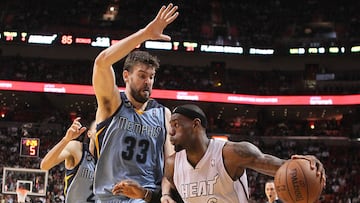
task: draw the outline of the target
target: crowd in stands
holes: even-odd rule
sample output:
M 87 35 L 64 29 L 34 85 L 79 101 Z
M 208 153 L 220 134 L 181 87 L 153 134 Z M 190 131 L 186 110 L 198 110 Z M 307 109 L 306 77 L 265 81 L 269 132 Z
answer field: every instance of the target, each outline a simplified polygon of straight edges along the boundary
M 335 144 L 329 144 L 325 141 L 306 141 L 300 143 L 293 140 L 278 140 L 273 143 L 267 143 L 263 141 L 260 136 L 249 140 L 256 145 L 266 153 L 272 154 L 282 158 L 287 159 L 293 154 L 312 154 L 317 156 L 323 163 L 327 171 L 327 183 L 320 200 L 319 203 L 356 203 L 360 202 L 360 152 L 358 149 L 359 145 L 346 142 Z M 20 157 L 19 152 L 19 146 L 20 138 L 24 136 L 24 129 L 14 122 L 0 128 L 0 168 L 2 172 L 3 167 L 38 169 L 41 159 L 53 145 L 55 145 L 64 133 L 69 122 L 55 124 L 59 127 L 57 130 L 38 130 L 26 136 L 40 138 L 40 157 L 34 158 Z M 63 202 L 63 188 L 64 166 L 65 165 L 61 164 L 49 171 L 47 191 L 47 195 L 43 197 L 29 196 L 28 200 L 32 202 L 46 203 Z M 251 192 L 251 202 L 265 202 L 264 184 L 270 177 L 263 175 L 251 170 L 248 170 L 249 187 Z M 2 194 L 2 197 L 6 199 L 6 203 L 16 202 L 16 195 Z M 7 181 L 6 184 L 11 184 Z
M 224 133 L 233 135 L 229 138 L 240 142 L 242 135 L 246 135 L 254 143 L 266 152 L 287 159 L 292 154 L 316 154 L 327 168 L 328 182 L 321 198 L 321 203 L 360 202 L 360 176 L 359 172 L 360 168 L 358 144 L 344 141 L 338 145 L 329 144 L 325 141 L 320 143 L 312 141 L 305 145 L 290 139 L 279 140 L 275 143 L 266 143 L 261 140 L 263 135 L 268 136 L 340 136 L 349 136 L 343 130 L 343 124 L 335 120 L 320 120 L 315 122 L 316 130 L 309 130 L 308 123 L 301 121 L 295 122 L 271 122 L 262 132 L 256 120 L 244 120 L 240 117 L 230 118 L 225 118 L 218 120 L 210 116 L 210 133 Z M 41 159 L 46 153 L 61 137 L 69 125 L 73 115 L 64 109 L 57 109 L 49 104 L 40 105 L 25 116 L 21 115 L 23 107 L 16 107 L 11 111 L 19 115 L 2 118 L 1 122 L 9 122 L 0 127 L 0 167 L 38 168 Z M 90 85 L 91 65 L 90 61 L 72 61 L 41 59 L 13 58 L 1 57 L 0 79 L 11 80 L 64 83 L 73 83 Z M 220 91 L 213 86 L 199 81 L 205 80 L 209 73 L 203 70 L 210 67 L 196 68 L 190 68 L 166 65 L 158 75 L 157 88 L 164 89 L 176 89 L 210 91 Z M 49 171 L 47 194 L 45 198 L 32 196 L 33 202 L 61 202 L 63 198 L 63 188 L 64 166 L 60 165 Z M 41 139 L 40 158 L 31 158 L 19 157 L 19 138 L 25 135 L 30 136 L 34 135 Z M 252 202 L 264 202 L 263 186 L 268 177 L 250 170 L 248 176 Z M 249 77 L 252 73 L 239 70 L 239 75 L 248 85 L 250 82 Z M 93 118 L 95 109 L 91 112 L 76 112 L 84 118 Z M 2 194 L 7 202 L 16 202 L 16 195 Z M 31 128 L 25 126 L 23 122 L 36 122 L 31 126 L 38 126 Z M 228 92 L 240 92 L 243 90 L 228 90 L 224 87 L 221 91 Z M 171 77 L 170 70 L 177 73 L 179 79 Z M 260 71 L 256 71 L 256 75 L 265 74 Z M 211 116 L 211 108 L 206 112 Z M 275 72 L 281 75 L 286 75 L 286 73 Z M 227 81 L 223 85 L 232 84 Z M 343 152 L 344 147 L 348 150 Z M 351 77 L 356 77 L 356 73 Z
M 175 40 L 191 40 L 222 45 L 263 46 L 279 46 L 283 43 L 306 45 L 314 40 L 321 43 L 342 44 L 360 41 L 360 16 L 357 10 L 360 2 L 312 0 L 291 2 L 284 0 L 255 1 L 221 0 L 196 0 L 183 2 L 176 0 L 172 2 L 180 6 L 180 16 L 166 32 Z M 355 119 L 346 125 L 338 120 L 328 119 L 315 121 L 316 129 L 310 129 L 307 121 L 279 121 L 260 123 L 256 120 L 245 120 L 238 116 L 227 118 L 218 118 L 209 110 L 209 132 L 231 134 L 230 139 L 237 140 L 247 137 L 265 152 L 287 159 L 293 154 L 314 154 L 323 162 L 327 171 L 327 183 L 319 203 L 360 203 L 360 158 L 359 143 L 343 141 L 336 144 L 309 140 L 306 144 L 290 139 L 279 140 L 275 143 L 265 142 L 262 138 L 267 137 L 316 136 L 349 137 L 352 130 L 357 129 L 356 133 L 360 136 L 360 126 Z M 320 69 L 312 72 L 311 78 L 307 70 L 287 70 L 283 67 L 278 70 L 243 70 L 237 67 L 218 69 L 210 64 L 194 67 L 167 64 L 163 64 L 158 73 L 154 88 L 158 89 L 200 91 L 261 95 L 297 95 L 360 94 L 360 72 L 356 69 L 352 70 L 339 68 L 328 72 Z M 95 35 L 100 34 L 121 37 L 128 35 L 153 18 L 153 14 L 164 2 L 160 0 L 147 1 L 133 0 L 118 1 L 89 0 L 50 1 L 42 0 L 1 0 L 0 5 L 0 31 L 55 32 Z M 0 117 L 0 161 L 0 172 L 4 167 L 27 168 L 38 168 L 42 157 L 63 135 L 74 115 L 69 113 L 68 109 L 58 109 L 46 100 L 37 107 L 18 106 L 14 103 L 5 105 L 2 97 L 0 104 L 7 107 L 8 113 L 5 117 Z M 68 60 L 37 58 L 27 58 L 19 56 L 6 57 L 0 56 L 0 80 L 5 80 L 80 84 L 91 85 L 92 61 Z M 63 201 L 63 188 L 64 166 L 60 165 L 50 170 L 46 197 L 29 196 L 33 202 L 50 203 Z M 19 144 L 21 136 L 35 136 L 41 138 L 40 158 L 19 157 Z M 265 202 L 264 184 L 269 177 L 262 175 L 250 170 L 248 176 L 252 202 Z M 113 20 L 103 19 L 103 15 L 109 5 L 117 5 L 119 15 Z M 16 195 L 0 194 L 0 203 L 16 203 Z M 75 111 L 75 115 L 85 118 L 93 118 L 95 109 L 88 111 Z M 315 74 L 331 73 L 336 76 L 330 80 L 317 80 Z M 123 86 L 120 72 L 116 75 L 119 86 Z M 33 123 L 32 128 L 26 127 L 25 123 Z
M 214 0 L 199 0 L 184 2 L 176 0 L 171 2 L 180 6 L 181 17 L 167 30 L 175 39 L 192 40 L 210 43 L 233 45 L 243 45 L 272 46 L 290 39 L 300 39 L 299 43 L 305 44 L 307 39 L 314 39 L 318 42 L 337 43 L 357 42 L 359 38 L 359 27 L 360 19 L 356 8 L 359 7 L 359 2 L 313 0 L 294 2 L 290 3 L 285 0 L 272 0 L 264 2 L 260 0 L 252 1 L 244 1 L 230 0 L 226 1 Z M 32 0 L 24 2 L 19 0 L 0 1 L 0 30 L 15 30 L 31 32 L 37 32 L 62 31 L 66 33 L 91 34 L 105 34 L 117 36 L 131 33 L 152 18 L 153 13 L 165 2 L 158 0 L 148 1 L 136 0 L 129 0 L 125 1 L 113 0 L 104 1 L 94 0 L 89 1 L 79 0 L 70 0 L 65 3 L 59 0 L 49 2 L 44 0 Z M 117 11 L 117 15 L 112 19 L 103 18 L 103 15 L 112 4 Z
M 360 89 L 360 75 L 358 71 L 344 71 L 340 69 L 332 73 L 336 75 L 334 83 L 339 87 L 336 91 L 332 89 L 323 90 L 316 85 L 313 89 L 304 87 L 305 75 L 305 71 L 291 71 L 281 70 L 265 71 L 257 70 L 252 71 L 237 69 L 225 69 L 221 73 L 215 68 L 210 66 L 196 67 L 189 67 L 165 64 L 159 70 L 154 88 L 170 90 L 201 91 L 233 93 L 257 95 L 298 95 L 307 94 L 311 95 L 346 94 L 358 94 Z M 40 58 L 26 58 L 19 56 L 14 57 L 4 57 L 0 58 L 0 80 L 28 81 L 37 82 L 63 83 L 91 85 L 92 61 L 86 61 L 64 60 Z M 345 128 L 340 123 L 339 119 L 334 119 L 319 121 L 316 122 L 316 129 L 310 129 L 308 121 L 305 120 L 301 121 L 274 121 L 269 118 L 267 122 L 249 121 L 244 120 L 241 115 L 228 118 L 219 118 L 215 114 L 210 116 L 211 130 L 214 132 L 221 132 L 226 131 L 233 134 L 242 134 L 276 136 L 320 136 L 324 135 L 335 136 L 350 135 L 353 133 L 351 127 L 357 122 L 351 121 Z M 8 113 L 7 118 L 17 120 L 21 119 L 25 120 L 29 114 L 33 115 L 36 110 L 33 106 L 30 113 L 28 108 L 21 106 L 16 106 L 16 110 L 9 111 L 17 114 Z M 38 104 L 42 111 L 52 112 L 52 108 L 45 96 L 43 103 Z M 121 74 L 116 72 L 117 81 L 119 81 L 119 87 L 124 86 Z M 355 85 L 350 88 L 346 85 L 352 82 Z M 12 103 L 7 102 L 8 108 Z M 62 117 L 58 115 L 58 120 Z M 38 112 L 34 115 L 40 115 Z
M 305 136 L 309 137 L 316 136 L 348 136 L 347 132 L 343 131 L 344 125 L 336 120 L 318 120 L 313 124 L 318 127 L 314 130 L 310 130 L 307 122 L 303 121 L 293 122 L 270 122 L 262 132 L 256 120 L 244 120 L 240 117 L 230 118 L 225 118 L 218 120 L 211 116 L 209 133 L 222 133 L 231 134 L 230 139 L 240 141 L 243 135 L 248 138 L 265 152 L 273 154 L 286 159 L 292 154 L 316 154 L 327 168 L 328 182 L 321 198 L 321 203 L 360 202 L 360 176 L 359 172 L 360 168 L 358 144 L 342 141 L 337 145 L 329 144 L 325 141 L 320 143 L 316 141 L 310 141 L 305 145 L 291 139 L 279 140 L 275 143 L 266 143 L 262 140 L 262 136 Z M 61 137 L 69 125 L 73 115 L 64 109 L 57 109 L 49 104 L 40 105 L 37 109 L 32 108 L 32 112 L 26 116 L 21 115 L 22 107 L 16 107 L 12 110 L 15 115 L 2 118 L 1 122 L 8 122 L 0 130 L 0 167 L 38 168 L 41 159 L 46 153 Z M 41 59 L 30 59 L 18 57 L 16 59 L 3 57 L 1 60 L 0 79 L 12 80 L 63 83 L 73 83 L 90 85 L 91 63 L 87 61 L 72 61 Z M 210 91 L 221 91 L 208 84 L 203 86 L 199 85 L 207 83 L 198 81 L 205 80 L 209 73 L 203 70 L 210 67 L 196 68 L 190 68 L 166 65 L 158 75 L 157 88 L 166 89 L 176 89 Z M 49 171 L 47 194 L 45 198 L 32 196 L 33 202 L 63 202 L 63 188 L 64 166 L 60 165 Z M 40 158 L 29 158 L 19 157 L 19 140 L 23 135 L 30 136 L 34 135 L 41 139 Z M 268 177 L 250 170 L 248 173 L 249 185 L 251 193 L 251 202 L 264 202 L 263 186 Z M 249 77 L 251 73 L 239 70 L 239 77 L 243 77 L 246 83 L 250 83 Z M 76 112 L 84 118 L 93 118 L 95 109 L 91 112 Z M 7 202 L 16 202 L 16 195 L 3 194 Z M 25 126 L 23 122 L 37 122 L 33 128 Z M 179 79 L 171 77 L 170 70 L 177 73 Z M 242 90 L 231 90 L 221 89 L 225 92 L 241 92 Z M 212 115 L 210 108 L 206 114 Z M 265 74 L 257 71 L 256 75 Z M 184 80 L 191 84 L 188 87 Z M 287 73 L 278 73 L 276 74 L 285 75 Z M 346 147 L 346 152 L 342 151 Z
M 15 121 L 12 127 L 10 123 L 7 127 L 2 127 L 0 133 L 0 138 L 1 142 L 0 147 L 1 154 L 0 156 L 1 170 L 2 172 L 4 167 L 15 168 L 40 169 L 41 156 L 42 158 L 49 148 L 53 147 L 53 143 L 57 142 L 60 137 L 57 133 L 63 133 L 61 132 L 51 132 L 43 131 L 39 132 L 36 137 L 40 138 L 40 147 L 41 145 L 40 155 L 38 158 L 26 157 L 20 157 L 20 140 L 23 135 L 23 132 L 20 126 L 19 127 Z M 61 166 L 49 172 L 48 184 L 46 197 L 35 197 L 37 196 L 30 197 L 34 200 L 33 203 L 38 202 L 60 202 L 55 200 L 55 198 L 60 198 L 63 194 L 63 185 L 64 170 L 63 166 Z M 6 199 L 6 203 L 16 203 L 17 197 L 13 194 L 7 194 L 4 192 L 2 192 L 2 196 Z M 8 177 L 2 177 L 1 175 L 1 179 L 5 179 L 6 185 L 15 187 L 16 183 L 11 181 L 13 180 Z M 10 188 L 8 186 L 9 191 L 15 191 Z M 35 181 L 33 185 L 35 186 Z
M 232 69 L 224 67 L 220 70 L 210 65 L 206 65 L 199 67 L 189 67 L 177 65 L 163 64 L 157 73 L 157 81 L 154 85 L 154 88 L 176 90 L 176 89 L 196 91 L 220 92 L 257 95 L 317 95 L 340 94 L 355 94 L 360 93 L 360 74 L 357 69 L 351 70 L 344 70 L 340 67 L 330 73 L 335 75 L 334 79 L 325 81 L 307 77 L 307 70 L 285 70 L 285 68 L 280 70 L 252 70 Z M 65 83 L 91 85 L 92 61 L 62 60 L 57 59 L 35 58 L 26 58 L 19 56 L 14 57 L 1 57 L 0 79 L 4 80 L 27 81 L 39 82 L 43 81 L 55 83 Z M 122 74 L 116 74 L 118 85 L 123 87 Z M 307 86 L 305 82 L 309 80 L 315 82 L 315 86 Z M 121 69 L 120 64 L 117 68 Z M 312 74 L 316 75 L 317 71 Z

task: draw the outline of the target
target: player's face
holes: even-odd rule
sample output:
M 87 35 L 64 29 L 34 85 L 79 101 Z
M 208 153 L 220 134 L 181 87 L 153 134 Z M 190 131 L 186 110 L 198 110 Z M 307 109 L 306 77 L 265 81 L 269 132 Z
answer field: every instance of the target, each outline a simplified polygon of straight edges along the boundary
M 265 193 L 269 200 L 270 199 L 275 199 L 277 195 L 276 194 L 275 186 L 273 182 L 268 182 L 270 183 L 266 183 L 265 186 Z
M 140 63 L 133 67 L 132 71 L 127 73 L 129 74 L 128 75 L 125 81 L 129 85 L 130 89 L 130 93 L 133 98 L 138 102 L 141 103 L 145 103 L 149 98 L 150 97 L 154 81 L 155 75 L 155 69 L 144 64 Z
M 192 120 L 179 114 L 176 113 L 171 115 L 170 126 L 171 126 L 170 131 L 170 142 L 174 145 L 174 149 L 177 153 L 178 152 L 184 149 L 187 149 L 188 146 L 191 145 L 192 126 Z

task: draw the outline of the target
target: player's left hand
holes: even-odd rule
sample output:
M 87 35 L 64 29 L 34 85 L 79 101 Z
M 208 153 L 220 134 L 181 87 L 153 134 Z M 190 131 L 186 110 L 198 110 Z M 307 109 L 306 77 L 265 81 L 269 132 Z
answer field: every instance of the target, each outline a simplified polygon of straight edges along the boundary
M 315 168 L 317 172 L 317 176 L 321 176 L 322 181 L 324 188 L 326 184 L 326 178 L 325 169 L 323 165 L 320 160 L 315 157 L 316 156 L 310 155 L 293 155 L 292 154 L 291 159 L 305 159 L 309 161 L 310 163 L 310 167 L 313 171 Z
M 171 37 L 167 35 L 163 34 L 163 31 L 166 27 L 168 25 L 174 21 L 180 13 L 176 12 L 179 6 L 175 6 L 171 3 L 167 5 L 169 6 L 162 6 L 157 15 L 144 29 L 149 39 L 156 40 L 161 40 L 170 41 Z
M 87 128 L 83 126 L 82 125 L 80 122 L 81 117 L 76 117 L 78 118 L 75 118 L 72 124 L 68 129 L 64 137 L 65 140 L 70 141 L 78 138 L 82 133 L 86 131 Z
M 112 192 L 115 195 L 121 195 L 125 196 L 129 198 L 136 199 L 143 199 L 146 192 L 146 189 L 142 187 L 139 183 L 133 180 L 127 179 L 129 180 L 124 180 L 118 183 L 113 187 Z

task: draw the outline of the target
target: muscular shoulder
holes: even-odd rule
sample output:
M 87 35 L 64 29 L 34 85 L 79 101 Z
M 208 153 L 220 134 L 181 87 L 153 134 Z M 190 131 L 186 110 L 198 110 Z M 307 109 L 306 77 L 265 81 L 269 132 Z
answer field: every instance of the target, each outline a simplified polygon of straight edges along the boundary
M 255 156 L 259 155 L 259 149 L 253 144 L 249 142 L 245 142 L 227 142 L 224 148 L 224 150 L 229 151 L 229 153 L 233 153 L 237 155 L 237 156 L 244 157 Z
M 225 146 L 224 145 L 223 153 L 224 161 L 227 162 L 232 163 L 231 165 L 244 166 L 245 166 L 250 162 L 260 156 L 261 156 L 261 152 L 256 146 L 249 142 L 227 142 Z

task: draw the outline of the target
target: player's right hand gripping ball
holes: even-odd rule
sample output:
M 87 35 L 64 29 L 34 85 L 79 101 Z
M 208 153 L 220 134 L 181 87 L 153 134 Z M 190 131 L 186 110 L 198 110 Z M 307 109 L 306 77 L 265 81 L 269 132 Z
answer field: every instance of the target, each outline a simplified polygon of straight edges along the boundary
M 303 159 L 292 159 L 285 162 L 278 170 L 275 175 L 274 181 L 276 189 L 278 196 L 283 202 L 288 203 L 314 203 L 318 201 L 323 190 L 323 185 L 322 181 L 321 176 L 316 176 L 316 169 L 312 170 L 310 167 L 310 161 Z

